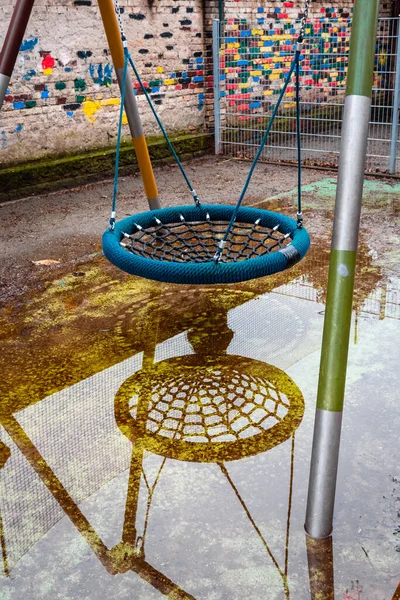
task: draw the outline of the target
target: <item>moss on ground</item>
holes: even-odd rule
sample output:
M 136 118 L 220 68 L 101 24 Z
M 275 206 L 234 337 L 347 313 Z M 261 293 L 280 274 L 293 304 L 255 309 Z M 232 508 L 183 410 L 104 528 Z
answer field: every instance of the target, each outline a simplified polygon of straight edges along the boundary
M 48 192 L 93 182 L 113 175 L 115 160 L 115 148 L 108 147 L 74 155 L 49 157 L 0 169 L 0 201 L 6 201 L 29 195 Z M 181 160 L 206 153 L 212 146 L 213 140 L 213 135 L 208 133 L 180 135 L 171 139 L 176 151 Z M 148 138 L 149 152 L 153 163 L 167 162 L 172 159 L 170 151 L 164 139 L 159 137 Z M 125 175 L 139 170 L 136 155 L 132 145 L 127 143 L 121 146 L 120 157 L 120 174 Z

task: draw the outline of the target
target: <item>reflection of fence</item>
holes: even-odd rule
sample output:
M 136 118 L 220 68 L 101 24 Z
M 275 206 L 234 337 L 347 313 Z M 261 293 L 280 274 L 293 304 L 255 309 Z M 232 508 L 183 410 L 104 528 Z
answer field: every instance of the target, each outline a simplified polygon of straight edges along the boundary
M 244 158 L 253 157 L 275 104 L 293 56 L 293 43 L 298 33 L 298 23 L 285 19 L 269 19 L 260 14 L 257 24 L 228 18 L 222 29 L 221 37 L 214 35 L 214 57 L 219 50 L 219 75 L 216 79 L 216 151 Z M 327 166 L 337 166 L 351 27 L 351 19 L 342 13 L 342 17 L 333 19 L 320 18 L 308 23 L 301 65 L 301 126 L 303 150 L 303 159 L 306 163 Z M 396 164 L 396 152 L 400 144 L 397 127 L 398 106 L 394 108 L 398 19 L 379 19 L 377 46 L 367 160 L 367 170 L 388 172 L 391 161 L 391 172 L 400 172 L 400 155 Z M 296 161 L 296 126 L 293 82 L 289 87 L 263 153 L 264 160 Z M 214 59 L 214 68 L 218 63 Z
M 371 315 L 381 319 L 386 318 L 400 319 L 400 280 L 395 278 L 390 278 L 386 285 L 386 286 L 376 288 L 366 299 L 361 308 L 360 315 Z
M 374 318 L 382 319 L 387 318 L 400 319 L 400 280 L 394 277 L 390 277 L 387 282 L 381 284 L 377 287 L 364 299 L 360 305 L 355 307 L 359 315 L 364 316 L 370 316 Z M 284 295 L 322 303 L 321 311 L 325 309 L 324 300 L 322 297 L 322 291 L 315 288 L 313 282 L 308 280 L 306 276 L 300 276 L 299 278 L 274 290 L 275 293 L 279 293 Z

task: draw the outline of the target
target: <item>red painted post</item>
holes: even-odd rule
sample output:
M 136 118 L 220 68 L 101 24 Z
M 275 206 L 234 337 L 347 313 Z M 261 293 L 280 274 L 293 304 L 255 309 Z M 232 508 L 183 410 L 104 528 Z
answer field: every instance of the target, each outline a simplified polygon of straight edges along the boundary
M 0 109 L 1 109 L 7 89 L 14 67 L 25 32 L 31 13 L 34 4 L 34 0 L 17 0 L 6 36 L 3 45 L 0 56 Z

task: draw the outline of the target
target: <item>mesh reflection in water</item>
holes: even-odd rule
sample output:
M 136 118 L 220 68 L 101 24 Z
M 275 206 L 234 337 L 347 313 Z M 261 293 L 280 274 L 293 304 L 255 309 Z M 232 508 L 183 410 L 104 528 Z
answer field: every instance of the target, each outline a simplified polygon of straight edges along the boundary
M 201 322 L 187 336 L 196 354 L 162 361 L 151 365 L 134 374 L 123 383 L 115 396 L 115 412 L 117 424 L 125 435 L 148 450 L 167 457 L 188 461 L 208 462 L 238 459 L 268 450 L 289 438 L 300 424 L 304 410 L 304 402 L 301 392 L 291 378 L 278 368 L 256 360 L 225 354 L 234 333 L 227 325 L 227 313 L 222 311 Z
M 166 456 L 183 460 L 206 461 L 232 460 L 266 451 L 284 441 L 295 431 L 301 421 L 304 409 L 304 402 L 300 391 L 292 380 L 281 370 L 261 362 L 236 356 L 217 357 L 212 363 L 204 365 L 194 356 L 171 359 L 154 365 L 151 369 L 140 371 L 127 380 L 117 393 L 115 404 L 117 422 L 125 435 L 134 440 L 138 438 L 138 430 L 143 427 L 143 444 L 149 450 Z M 139 424 L 140 414 L 145 420 L 145 424 Z M 145 404 L 145 417 L 139 403 Z
M 167 458 L 206 463 L 215 462 L 236 496 L 247 518 L 261 542 L 281 579 L 285 598 L 289 600 L 288 567 L 290 524 L 293 487 L 295 434 L 304 414 L 304 400 L 299 388 L 282 370 L 262 362 L 225 353 L 234 335 L 227 322 L 227 311 L 213 311 L 210 317 L 200 318 L 195 328 L 187 333 L 195 354 L 149 364 L 126 380 L 119 389 L 115 398 L 115 414 L 117 423 L 121 430 L 133 443 L 133 453 L 138 459 L 132 461 L 131 476 L 147 451 L 158 454 L 164 457 L 155 481 L 156 486 Z M 256 523 L 246 503 L 224 463 L 265 452 L 284 442 L 291 437 L 291 452 L 284 562 L 281 566 L 262 532 Z M 128 525 L 124 531 L 124 540 L 138 543 L 137 530 Z M 132 495 L 127 504 L 126 515 L 136 514 L 137 496 Z M 145 478 L 150 500 L 153 494 Z M 147 515 L 143 538 L 147 529 Z

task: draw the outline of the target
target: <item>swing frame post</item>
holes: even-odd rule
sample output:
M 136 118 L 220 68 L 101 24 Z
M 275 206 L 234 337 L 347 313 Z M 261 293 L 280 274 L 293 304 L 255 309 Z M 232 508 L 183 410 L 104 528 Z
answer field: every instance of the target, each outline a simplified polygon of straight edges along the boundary
M 354 280 L 360 220 L 368 130 L 370 114 L 379 0 L 356 0 L 354 10 L 345 101 L 332 240 L 318 389 L 305 527 L 307 534 L 313 538 L 320 539 L 328 537 L 332 530 L 346 375 L 354 286 Z
M 141 120 L 139 113 L 131 79 L 127 77 L 124 92 L 124 107 L 130 130 L 146 195 L 150 209 L 153 210 L 161 208 L 158 191 Z M 124 77 L 124 68 L 126 57 L 126 41 L 123 42 L 121 37 L 122 33 L 113 0 L 98 0 L 98 4 L 113 62 L 119 86 L 122 94 L 123 81 Z
M 5 98 L 8 86 L 15 64 L 31 13 L 34 4 L 34 0 L 17 0 L 2 48 L 0 56 L 0 110 Z

